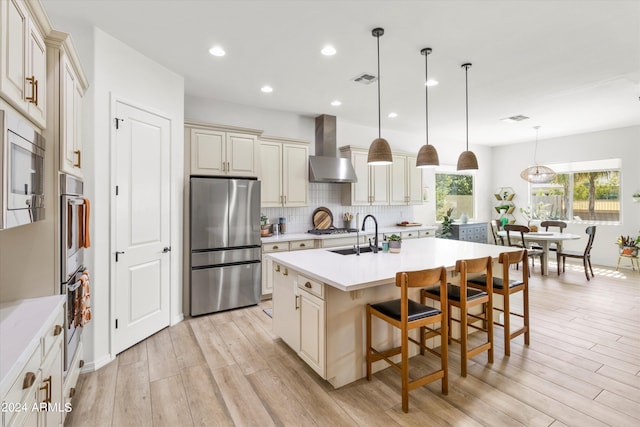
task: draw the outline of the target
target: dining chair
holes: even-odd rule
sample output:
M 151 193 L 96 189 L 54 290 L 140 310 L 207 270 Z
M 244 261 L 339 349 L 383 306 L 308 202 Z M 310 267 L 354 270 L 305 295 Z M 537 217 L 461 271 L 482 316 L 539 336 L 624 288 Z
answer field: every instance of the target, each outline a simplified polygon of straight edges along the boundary
M 591 277 L 595 277 L 592 269 L 590 257 L 590 253 L 596 233 L 596 226 L 588 226 L 585 231 L 588 236 L 587 244 L 583 252 L 565 250 L 561 249 L 556 252 L 557 256 L 557 267 L 558 275 L 560 275 L 560 263 L 562 260 L 562 272 L 565 273 L 565 267 L 566 257 L 582 259 L 585 273 L 587 280 L 590 280 L 589 271 L 591 272 Z
M 542 270 L 542 266 L 545 261 L 545 252 L 543 249 L 539 249 L 526 246 L 526 242 L 524 236 L 525 233 L 529 233 L 530 231 L 529 227 L 522 225 L 511 224 L 507 224 L 503 227 L 507 234 L 507 238 L 508 246 L 517 247 L 527 249 L 527 254 L 531 261 L 531 270 L 535 269 L 534 268 L 534 258 L 540 258 L 541 264 L 541 272 Z M 520 234 L 520 241 L 511 242 L 511 232 L 518 233 Z M 530 277 L 530 271 L 529 274 Z
M 459 273 L 460 285 L 447 284 L 446 292 L 442 287 L 432 286 L 421 290 L 421 304 L 425 303 L 427 298 L 437 301 L 443 306 L 443 301 L 448 301 L 447 323 L 449 340 L 460 343 L 461 376 L 466 377 L 468 360 L 486 350 L 488 354 L 488 362 L 493 363 L 494 355 L 493 332 L 493 324 L 492 257 L 483 257 L 473 259 L 457 260 L 455 268 L 455 272 Z M 483 274 L 487 276 L 487 291 L 482 291 L 469 287 L 467 281 L 469 274 Z M 469 329 L 473 329 L 486 332 L 487 340 L 472 348 L 468 348 L 468 339 Z M 460 338 L 456 339 L 452 337 L 452 321 L 460 324 Z M 472 314 L 469 310 L 478 306 L 482 306 L 482 313 Z M 459 320 L 452 317 L 452 307 L 456 307 L 459 312 Z M 480 321 L 482 326 L 476 325 Z
M 502 229 L 502 224 L 500 220 L 495 219 L 489 222 L 495 246 L 496 245 L 500 245 L 504 246 L 505 242 L 504 243 L 504 238 L 497 233 Z
M 447 322 L 448 310 L 446 271 L 445 267 L 424 270 L 401 272 L 396 273 L 396 286 L 400 288 L 401 298 L 389 301 L 366 305 L 366 367 L 367 379 L 371 381 L 372 373 L 372 363 L 380 360 L 384 360 L 401 373 L 402 410 L 408 412 L 408 395 L 409 391 L 425 385 L 434 381 L 441 380 L 441 389 L 443 394 L 448 394 L 448 326 Z M 372 345 L 372 315 L 399 329 L 401 337 L 400 346 L 387 350 L 376 350 Z M 425 355 L 426 350 L 440 357 L 440 368 L 409 380 L 409 342 L 419 346 L 421 355 Z M 409 298 L 409 288 L 424 288 L 435 284 L 443 296 L 440 302 L 440 308 L 428 307 Z M 425 330 L 436 332 L 435 324 L 441 325 L 437 330 L 437 334 L 440 338 L 441 346 L 439 353 L 427 347 L 425 337 Z M 409 331 L 420 327 L 420 341 L 409 336 Z M 401 361 L 399 365 L 389 358 L 401 354 Z
M 502 295 L 503 301 L 503 308 L 498 308 L 494 306 L 494 310 L 504 313 L 502 322 L 494 317 L 494 325 L 502 326 L 504 334 L 504 352 L 506 356 L 510 356 L 510 341 L 523 334 L 525 346 L 530 344 L 529 312 L 528 275 L 527 250 L 523 250 L 514 252 L 504 252 L 499 254 L 498 261 L 502 266 L 502 277 L 497 277 L 493 276 L 493 285 L 492 289 L 494 294 Z M 486 285 L 487 275 L 483 275 L 468 280 L 468 286 L 487 292 L 487 287 Z M 522 308 L 521 312 L 512 311 L 511 295 L 522 291 Z M 511 279 L 510 270 L 510 265 L 517 265 L 523 261 L 522 278 Z M 513 329 L 511 320 L 512 316 L 522 319 L 522 326 L 516 330 Z

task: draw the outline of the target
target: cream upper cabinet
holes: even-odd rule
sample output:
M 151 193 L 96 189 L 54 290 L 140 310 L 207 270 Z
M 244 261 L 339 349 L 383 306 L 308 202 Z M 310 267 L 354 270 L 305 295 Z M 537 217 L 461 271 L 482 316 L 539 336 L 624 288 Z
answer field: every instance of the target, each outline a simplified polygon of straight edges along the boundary
M 368 150 L 349 146 L 340 148 L 341 156 L 346 158 L 350 158 L 359 182 L 349 184 L 344 186 L 343 203 L 351 205 L 389 205 L 390 201 L 390 193 L 389 189 L 390 179 L 390 167 L 385 165 L 381 166 L 371 166 L 367 164 Z
M 185 139 L 189 142 L 190 156 L 190 175 L 204 175 L 219 176 L 223 175 L 236 176 L 246 176 L 253 177 L 257 176 L 257 156 L 258 151 L 257 136 L 259 132 L 253 133 L 249 132 L 235 131 L 231 128 L 219 128 L 214 125 L 186 122 L 185 127 Z
M 0 68 L 0 92 L 5 99 L 29 118 L 41 128 L 46 128 L 46 53 L 47 49 L 41 32 L 31 15 L 28 6 L 28 2 L 16 0 L 5 0 L 0 3 Z
M 279 138 L 267 138 L 263 137 L 260 141 L 260 147 L 261 203 L 261 207 L 303 207 L 308 205 L 308 142 Z
M 391 190 L 390 204 L 395 205 L 418 204 L 422 204 L 422 170 L 416 167 L 416 156 L 401 154 L 393 154 L 393 162 L 391 166 L 391 182 L 390 186 Z
M 82 141 L 83 99 L 88 86 L 88 81 L 83 71 L 71 38 L 68 34 L 53 30 L 47 39 L 47 73 L 50 79 L 50 91 L 52 103 L 48 106 L 50 127 L 54 140 L 59 140 L 59 167 L 60 171 L 82 178 L 82 158 L 83 152 Z M 59 100 L 57 103 L 52 100 Z

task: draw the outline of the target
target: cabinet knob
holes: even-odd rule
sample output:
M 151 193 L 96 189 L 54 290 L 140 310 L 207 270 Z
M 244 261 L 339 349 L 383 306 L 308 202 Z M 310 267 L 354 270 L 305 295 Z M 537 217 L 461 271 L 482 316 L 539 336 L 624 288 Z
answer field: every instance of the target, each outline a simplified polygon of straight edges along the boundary
M 304 243 L 302 243 L 298 246 L 301 247 L 306 247 L 306 244 Z
M 288 270 L 286 267 L 283 274 L 284 276 L 288 276 Z
M 27 372 L 25 375 L 23 382 L 23 389 L 26 389 L 30 387 L 34 384 L 36 376 L 35 373 L 31 372 Z
M 311 289 L 312 287 L 311 283 L 307 281 L 304 286 L 307 288 Z
M 79 363 L 79 367 L 82 368 L 85 364 L 84 360 L 80 360 Z
M 60 325 L 55 325 L 53 333 L 54 336 L 58 336 L 62 331 L 62 326 Z

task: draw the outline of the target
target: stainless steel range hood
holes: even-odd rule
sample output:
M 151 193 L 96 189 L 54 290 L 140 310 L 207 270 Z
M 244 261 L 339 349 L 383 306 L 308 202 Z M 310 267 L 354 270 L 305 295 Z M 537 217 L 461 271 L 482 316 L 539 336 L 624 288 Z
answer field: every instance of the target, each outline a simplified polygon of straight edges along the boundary
M 345 158 L 341 158 L 337 156 L 336 130 L 336 117 L 329 115 L 321 115 L 316 118 L 315 156 L 309 156 L 309 182 L 316 182 L 343 183 L 353 183 L 357 182 L 357 177 L 350 160 Z

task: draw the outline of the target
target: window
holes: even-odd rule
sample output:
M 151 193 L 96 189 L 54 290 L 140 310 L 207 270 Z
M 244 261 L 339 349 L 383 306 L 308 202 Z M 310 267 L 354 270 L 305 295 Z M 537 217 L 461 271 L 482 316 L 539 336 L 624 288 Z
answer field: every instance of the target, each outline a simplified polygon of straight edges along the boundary
M 616 223 L 621 221 L 620 202 L 620 190 L 621 178 L 620 169 L 621 161 L 617 159 L 609 160 L 573 163 L 560 165 L 549 165 L 558 173 L 550 183 L 544 184 L 530 184 L 530 195 L 532 211 L 531 216 L 538 219 L 554 219 L 606 223 Z
M 464 213 L 471 217 L 474 215 L 474 199 L 473 195 L 474 183 L 473 175 L 454 173 L 440 173 L 436 172 L 436 220 L 441 221 L 449 208 L 454 208 L 453 217 L 458 217 Z

